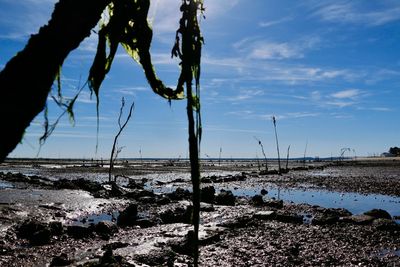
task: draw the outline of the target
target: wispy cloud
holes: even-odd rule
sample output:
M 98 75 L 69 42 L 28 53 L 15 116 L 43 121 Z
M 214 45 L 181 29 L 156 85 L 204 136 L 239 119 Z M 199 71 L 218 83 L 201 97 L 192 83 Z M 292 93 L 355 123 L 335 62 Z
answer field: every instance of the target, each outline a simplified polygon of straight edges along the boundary
M 264 93 L 262 90 L 258 90 L 249 89 L 245 90 L 241 90 L 241 92 L 237 95 L 233 97 L 228 98 L 229 101 L 238 102 L 251 99 L 256 97 L 264 95 Z
M 393 0 L 392 4 L 388 4 L 391 2 L 385 1 L 386 5 L 379 10 L 366 10 L 359 6 L 358 6 L 356 1 L 336 1 L 327 5 L 319 3 L 318 5 L 319 7 L 312 15 L 319 17 L 325 21 L 343 24 L 347 23 L 363 25 L 368 26 L 378 26 L 395 21 L 400 20 L 400 8 L 397 2 Z M 360 2 L 364 3 L 363 1 Z
M 355 98 L 360 96 L 363 92 L 361 90 L 357 89 L 346 89 L 348 90 L 343 90 L 332 94 L 331 96 L 334 98 L 338 99 Z
M 152 0 L 149 12 L 149 17 L 150 21 L 153 25 L 154 32 L 157 37 L 162 39 L 161 35 L 168 33 L 172 33 L 176 31 L 179 26 L 179 19 L 181 15 L 179 8 L 181 4 L 181 1 L 171 0 Z M 225 13 L 230 9 L 236 6 L 241 0 L 206 0 L 205 3 L 207 20 L 209 21 L 219 17 L 217 16 Z
M 290 113 L 276 114 L 267 114 L 261 115 L 259 116 L 261 119 L 268 120 L 272 120 L 270 119 L 274 116 L 277 120 L 294 119 L 304 118 L 311 117 L 316 117 L 320 115 L 320 113 L 308 112 L 288 112 Z
M 6 0 L 2 0 L 2 10 L 0 10 L 0 21 L 1 25 L 5 26 L 7 30 L 0 35 L 0 39 L 5 39 L 17 41 L 26 41 L 30 34 L 38 32 L 39 28 L 48 22 L 55 4 L 58 0 L 46 0 L 42 1 L 38 0 L 16 1 Z M 18 12 L 13 11 L 18 9 Z M 8 5 L 11 8 L 7 8 Z
M 276 20 L 268 21 L 263 21 L 259 22 L 259 26 L 264 28 L 279 24 L 289 21 L 290 21 L 294 18 L 287 16 L 289 17 L 284 17 L 280 19 Z
M 320 43 L 320 38 L 315 36 L 311 37 L 303 38 L 301 40 L 297 40 L 292 42 L 277 42 L 266 40 L 258 40 L 255 38 L 246 38 L 241 40 L 232 46 L 242 53 L 246 53 L 248 58 L 255 59 L 274 59 L 279 60 L 284 59 L 303 58 L 305 52 L 314 48 Z

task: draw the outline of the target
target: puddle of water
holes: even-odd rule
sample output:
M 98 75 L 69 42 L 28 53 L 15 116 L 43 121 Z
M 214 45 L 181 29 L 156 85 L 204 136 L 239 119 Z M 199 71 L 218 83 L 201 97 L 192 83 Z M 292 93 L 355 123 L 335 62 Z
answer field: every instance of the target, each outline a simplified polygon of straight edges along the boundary
M 377 257 L 382 258 L 388 255 L 400 257 L 400 250 L 398 249 L 392 250 L 388 249 L 384 249 L 375 254 Z
M 309 189 L 305 190 L 301 189 L 288 189 L 268 188 L 268 197 L 273 197 L 281 199 L 285 201 L 292 201 L 295 203 L 307 203 L 313 205 L 318 205 L 327 208 L 345 208 L 354 214 L 359 214 L 372 209 L 382 209 L 387 211 L 393 216 L 400 215 L 400 197 L 394 197 L 385 195 L 375 194 L 364 195 L 357 193 L 344 193 L 321 190 L 317 190 Z M 262 187 L 258 188 L 227 188 L 232 191 L 235 196 L 253 196 L 260 193 Z M 400 220 L 397 220 L 398 224 Z
M 303 203 L 307 203 L 311 205 L 316 205 L 328 208 L 343 208 L 347 209 L 354 214 L 359 214 L 374 209 L 383 209 L 393 216 L 400 216 L 400 197 L 394 197 L 385 195 L 375 194 L 364 195 L 357 193 L 343 193 L 324 190 L 306 189 L 281 189 L 274 187 L 269 187 L 267 188 L 268 194 L 263 197 L 267 199 L 274 197 L 277 199 L 281 199 L 287 202 L 291 201 L 298 204 Z M 261 189 L 265 189 L 266 187 L 257 187 L 241 188 L 236 185 L 216 188 L 216 194 L 222 189 L 229 190 L 236 196 L 240 196 L 251 197 L 260 193 Z M 176 190 L 177 186 L 169 184 L 159 187 L 153 188 L 154 193 L 169 193 Z M 191 187 L 183 186 L 183 188 L 192 191 Z M 400 224 L 400 219 L 395 221 Z
M 15 187 L 10 183 L 1 181 L 0 181 L 0 189 L 13 188 Z
M 116 221 L 117 218 L 120 212 L 116 211 L 115 212 L 107 213 L 93 214 L 85 216 L 83 216 L 72 222 L 72 225 L 77 225 L 81 226 L 93 224 L 97 224 L 102 221 Z

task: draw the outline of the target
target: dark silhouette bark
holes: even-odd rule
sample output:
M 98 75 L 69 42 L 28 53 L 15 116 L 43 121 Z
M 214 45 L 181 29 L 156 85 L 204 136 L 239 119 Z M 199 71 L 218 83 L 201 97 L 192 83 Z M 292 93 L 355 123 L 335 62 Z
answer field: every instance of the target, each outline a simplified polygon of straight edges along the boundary
M 52 16 L 48 24 L 42 27 L 37 34 L 31 36 L 25 48 L 9 61 L 0 73 L 0 109 L 1 127 L 0 152 L 0 162 L 2 162 L 21 140 L 26 129 L 34 118 L 44 109 L 49 92 L 59 69 L 70 52 L 78 47 L 81 42 L 88 36 L 99 20 L 102 12 L 111 0 L 87 0 L 83 1 L 71 0 L 60 0 L 55 6 Z

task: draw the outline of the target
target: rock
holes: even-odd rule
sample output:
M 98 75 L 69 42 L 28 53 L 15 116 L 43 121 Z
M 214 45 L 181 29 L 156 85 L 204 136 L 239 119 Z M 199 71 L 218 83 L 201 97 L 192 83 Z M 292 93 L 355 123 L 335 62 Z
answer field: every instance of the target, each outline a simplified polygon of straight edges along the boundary
M 139 189 L 135 189 L 131 191 L 124 194 L 125 197 L 128 198 L 137 200 L 137 199 L 148 196 L 151 197 L 155 197 L 155 194 L 151 191 Z
M 149 219 L 145 218 L 140 218 L 142 219 L 137 219 L 135 224 L 141 227 L 142 228 L 147 228 L 155 226 L 156 224 L 155 222 Z
M 230 190 L 226 191 L 222 189 L 220 193 L 215 197 L 215 203 L 218 205 L 234 206 L 235 204 L 235 197 L 231 191 Z
M 49 243 L 51 236 L 51 232 L 47 224 L 33 220 L 27 220 L 18 225 L 16 229 L 16 233 L 17 237 L 22 238 L 29 240 L 30 244 L 33 245 L 43 245 Z
M 139 182 L 134 181 L 136 180 L 130 179 L 128 184 L 127 187 L 127 188 L 134 189 L 144 189 L 144 184 Z
M 17 237 L 22 238 L 29 239 L 32 235 L 34 233 L 38 231 L 42 230 L 46 228 L 46 224 L 35 220 L 28 220 L 30 219 L 23 221 L 21 224 L 16 227 L 16 233 Z
M 125 194 L 126 193 L 125 190 L 124 190 L 114 182 L 111 182 L 111 191 L 109 192 L 110 196 L 117 197 L 119 197 Z
M 86 238 L 91 236 L 93 232 L 93 228 L 92 227 L 88 227 L 76 225 L 69 225 L 71 226 L 67 226 L 67 234 L 72 237 L 76 239 L 81 239 Z
M 261 189 L 261 192 L 260 192 L 262 196 L 269 194 L 267 193 L 269 192 L 265 189 Z
M 276 212 L 274 211 L 260 211 L 256 212 L 253 216 L 254 218 L 262 220 L 267 220 L 274 219 L 276 215 Z
M 137 199 L 137 201 L 141 203 L 147 204 L 156 203 L 156 200 L 154 196 L 144 196 Z
M 281 222 L 289 223 L 302 224 L 303 222 L 303 216 L 297 214 L 291 213 L 278 212 L 275 217 L 275 219 Z
M 252 197 L 251 201 L 253 205 L 257 206 L 261 206 L 265 203 L 264 202 L 262 195 L 256 195 Z
M 311 224 L 316 225 L 331 225 L 339 221 L 339 216 L 323 214 L 318 214 L 311 220 Z
M 394 221 L 389 219 L 381 218 L 377 218 L 379 219 L 375 219 L 372 224 L 378 230 L 387 231 L 396 230 L 400 228 L 398 224 Z
M 183 200 L 190 200 L 192 195 L 189 190 L 179 187 L 173 192 L 166 195 L 172 200 L 178 201 Z
M 90 192 L 91 193 L 95 193 L 99 191 L 103 190 L 103 188 L 101 184 L 97 182 L 86 180 L 82 178 L 78 178 L 80 179 L 73 180 L 61 179 L 54 182 L 54 186 L 58 189 L 79 189 Z
M 53 258 L 50 264 L 50 267 L 61 266 L 67 266 L 73 263 L 73 261 L 69 259 L 68 258 L 67 254 L 63 253 L 58 256 L 53 257 Z
M 123 266 L 122 263 L 123 258 L 120 256 L 119 255 L 115 256 L 114 256 L 112 251 L 111 249 L 107 249 L 99 260 L 99 262 L 98 266 Z
M 360 225 L 367 225 L 372 223 L 375 218 L 371 216 L 362 214 L 360 215 L 356 215 L 341 217 L 339 219 L 340 222 L 350 223 Z
M 267 201 L 263 204 L 266 206 L 273 208 L 279 209 L 283 208 L 283 200 L 276 200 L 272 199 Z
M 215 209 L 213 205 L 211 204 L 202 202 L 201 204 L 200 202 L 200 211 L 208 212 L 212 212 L 216 210 Z
M 249 227 L 255 223 L 253 217 L 246 214 L 244 216 L 236 218 L 226 220 L 218 224 L 217 225 L 217 226 L 222 227 L 233 229 L 235 229 Z
M 100 236 L 103 238 L 107 239 L 115 233 L 118 232 L 118 228 L 116 224 L 114 222 L 108 221 L 100 221 L 99 223 L 95 225 L 95 232 Z
M 52 235 L 55 236 L 59 236 L 63 234 L 63 227 L 61 222 L 54 221 L 49 223 L 49 228 L 51 232 Z
M 165 205 L 171 203 L 171 199 L 169 197 L 165 196 L 159 196 L 156 198 L 156 202 L 154 202 L 158 205 Z
M 187 206 L 186 208 L 180 207 L 178 207 L 174 209 L 169 209 L 161 213 L 160 216 L 161 219 L 164 224 L 177 223 L 185 223 L 189 224 L 191 222 L 192 206 Z
M 364 211 L 364 215 L 367 215 L 375 218 L 378 219 L 378 218 L 387 219 L 391 220 L 392 218 L 390 214 L 386 211 L 381 209 L 372 209 L 372 210 L 365 212 Z
M 200 197 L 202 202 L 211 203 L 213 203 L 215 198 L 215 190 L 214 186 L 208 186 L 201 189 L 201 193 Z
M 130 226 L 134 225 L 137 218 L 137 205 L 133 203 L 134 204 L 131 204 L 121 212 L 120 213 L 117 219 L 117 225 L 120 226 Z
M 346 209 L 340 208 L 331 208 L 327 209 L 319 207 L 318 211 L 322 211 L 320 213 L 316 214 L 314 218 L 312 219 L 311 223 L 315 225 L 330 225 L 335 223 L 338 222 L 340 217 L 349 216 L 353 214 Z
M 29 240 L 30 244 L 34 246 L 39 245 L 44 245 L 49 243 L 51 238 L 51 231 L 47 228 L 40 230 L 33 233 L 29 238 Z

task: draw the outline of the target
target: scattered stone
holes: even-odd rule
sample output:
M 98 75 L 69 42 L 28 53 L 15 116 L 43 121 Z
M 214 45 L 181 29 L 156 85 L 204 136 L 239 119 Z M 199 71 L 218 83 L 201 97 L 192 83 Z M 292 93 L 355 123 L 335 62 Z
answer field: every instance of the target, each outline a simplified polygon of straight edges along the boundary
M 40 245 L 44 245 L 49 243 L 52 235 L 51 236 L 51 231 L 47 228 L 34 232 L 29 238 L 29 241 L 31 245 L 35 246 Z
M 127 183 L 127 188 L 134 189 L 144 189 L 144 183 L 137 182 L 133 179 L 130 179 L 128 185 Z
M 161 213 L 160 216 L 162 223 L 166 224 L 175 223 L 184 223 L 189 224 L 191 221 L 192 210 L 192 206 L 187 206 L 186 208 L 182 207 L 178 207 L 174 209 L 169 209 Z
M 212 212 L 216 210 L 215 209 L 213 205 L 208 203 L 201 202 L 200 205 L 200 211 L 208 212 Z
M 49 228 L 51 232 L 52 235 L 55 236 L 59 236 L 63 234 L 63 226 L 61 222 L 55 221 L 53 221 L 49 223 Z
M 130 204 L 126 209 L 121 212 L 120 213 L 117 219 L 117 225 L 120 226 L 130 226 L 134 225 L 137 218 L 137 206 L 134 202 L 133 204 Z
M 137 219 L 135 223 L 135 225 L 137 225 L 141 227 L 142 228 L 147 228 L 155 226 L 156 224 L 155 222 L 147 218 L 140 218 L 142 219 Z
M 273 208 L 279 209 L 283 208 L 283 200 L 276 200 L 272 199 L 267 201 L 264 203 L 265 206 Z
M 100 183 L 94 181 L 86 180 L 82 178 L 80 178 L 75 180 L 61 179 L 54 182 L 54 187 L 57 189 L 65 189 L 82 190 L 87 191 L 91 193 L 97 193 L 102 190 L 104 190 L 104 189 Z
M 131 191 L 124 194 L 124 197 L 131 199 L 137 200 L 143 197 L 155 197 L 155 194 L 151 191 L 139 189 L 135 189 Z
M 394 221 L 390 219 L 380 218 L 376 219 L 375 219 L 372 224 L 378 230 L 387 231 L 396 230 L 400 228 L 398 224 Z
M 126 193 L 125 190 L 124 190 L 114 182 L 111 182 L 111 188 L 110 193 L 109 191 L 110 196 L 115 197 L 119 197 L 125 194 Z
M 253 216 L 254 218 L 262 220 L 267 220 L 274 219 L 276 215 L 276 212 L 274 211 L 260 211 L 256 212 Z
M 226 220 L 216 225 L 218 226 L 233 229 L 243 228 L 248 227 L 255 224 L 255 222 L 252 217 L 253 216 L 245 215 L 244 216 L 236 218 Z
M 277 212 L 275 218 L 277 220 L 281 222 L 298 224 L 302 224 L 303 222 L 303 216 L 297 214 L 291 213 L 281 212 Z
M 170 203 L 171 203 L 171 199 L 169 197 L 162 195 L 164 196 L 159 196 L 156 198 L 156 202 L 154 202 L 158 205 L 166 205 Z
M 390 214 L 386 211 L 381 209 L 372 209 L 372 210 L 365 212 L 364 213 L 364 214 L 375 218 L 378 219 L 378 218 L 387 219 L 391 220 L 392 218 Z
M 189 190 L 179 187 L 173 192 L 166 195 L 170 198 L 170 199 L 175 201 L 186 200 L 190 200 L 192 195 L 192 194 Z
M 261 189 L 261 192 L 260 192 L 262 196 L 269 194 L 267 193 L 269 192 L 265 189 Z
M 100 236 L 105 239 L 110 239 L 108 238 L 117 232 L 118 232 L 118 228 L 116 224 L 114 222 L 108 221 L 100 221 L 99 223 L 95 225 L 95 232 Z
M 360 225 L 367 225 L 372 223 L 375 218 L 371 216 L 362 214 L 360 215 L 354 215 L 350 216 L 340 217 L 339 221 L 342 222 L 355 224 Z
M 231 191 L 229 190 L 226 191 L 222 189 L 220 193 L 215 197 L 215 203 L 218 205 L 234 206 L 235 204 L 235 197 Z
M 256 195 L 252 197 L 251 202 L 253 205 L 258 206 L 262 206 L 264 203 L 263 196 L 261 195 Z
M 73 261 L 68 258 L 67 254 L 63 253 L 58 256 L 53 257 L 53 258 L 50 264 L 50 267 L 61 266 L 67 266 L 73 263 Z
M 81 239 L 90 237 L 93 233 L 93 229 L 94 228 L 90 227 L 75 225 L 69 225 L 71 226 L 67 226 L 67 234 L 72 237 L 76 239 Z
M 311 222 L 312 224 L 317 225 L 331 225 L 339 221 L 340 217 L 350 216 L 353 214 L 346 209 L 340 208 L 328 208 L 330 209 L 319 208 L 321 212 L 315 215 Z
M 44 245 L 49 243 L 52 235 L 50 230 L 48 224 L 40 222 L 33 220 L 26 220 L 21 224 L 17 226 L 16 231 L 17 237 L 27 239 L 31 245 L 35 246 L 38 245 Z
M 114 242 L 106 244 L 102 247 L 102 250 L 109 250 L 107 249 L 115 250 L 119 248 L 123 248 L 129 246 L 129 243 L 120 242 L 118 241 L 119 242 Z
M 200 197 L 202 202 L 211 203 L 213 203 L 215 198 L 215 190 L 214 186 L 208 186 L 201 189 L 201 193 Z
M 35 220 L 31 220 L 30 219 L 23 221 L 21 224 L 16 227 L 16 233 L 17 237 L 22 238 L 28 239 L 36 232 L 46 229 L 47 225 L 44 223 Z

